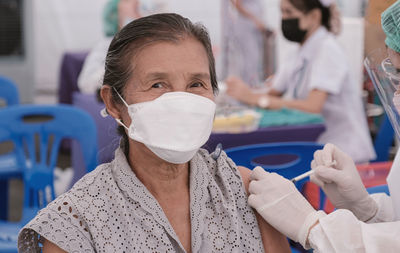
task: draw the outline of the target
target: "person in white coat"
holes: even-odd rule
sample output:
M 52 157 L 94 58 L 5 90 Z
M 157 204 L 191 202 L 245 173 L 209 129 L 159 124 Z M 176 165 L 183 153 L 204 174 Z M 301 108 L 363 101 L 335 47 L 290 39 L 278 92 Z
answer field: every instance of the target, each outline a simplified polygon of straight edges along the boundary
M 263 43 L 263 33 L 266 33 L 268 30 L 264 24 L 262 18 L 264 13 L 262 0 L 221 0 L 221 18 L 222 24 L 221 28 L 222 39 L 221 43 L 222 55 L 222 61 L 220 78 L 224 79 L 233 73 L 235 73 L 248 83 L 256 85 L 261 81 L 264 76 L 263 69 L 263 56 L 264 52 Z
M 136 0 L 109 0 L 106 4 L 103 12 L 104 30 L 106 37 L 97 43 L 90 51 L 84 63 L 81 71 L 77 80 L 79 89 L 81 93 L 90 94 L 96 94 L 101 87 L 105 69 L 105 60 L 108 49 L 114 35 L 128 23 L 140 17 L 164 11 L 165 6 L 160 1 L 154 0 L 148 0 L 144 1 Z
M 230 77 L 225 80 L 227 87 L 227 94 L 246 104 L 267 109 L 291 108 L 311 113 L 320 113 L 325 120 L 326 129 L 317 140 L 321 144 L 333 143 L 345 151 L 358 163 L 367 162 L 375 158 L 375 154 L 369 133 L 364 108 L 362 102 L 361 88 L 354 80 L 345 53 L 339 45 L 331 31 L 332 18 L 337 21 L 334 0 L 281 0 L 282 22 L 282 31 L 285 38 L 301 45 L 298 52 L 288 58 L 272 80 L 272 87 L 265 95 L 252 90 L 243 81 L 236 77 Z M 350 144 L 349 139 L 353 140 Z
M 366 190 L 351 158 L 335 146 L 328 143 L 323 149 L 315 152 L 311 166 L 314 172 L 310 180 L 320 185 L 337 210 L 327 215 L 322 211 L 315 211 L 304 197 L 298 192 L 293 183 L 274 173 L 269 173 L 258 167 L 254 169 L 251 176 L 249 204 L 257 210 L 266 221 L 288 237 L 302 244 L 305 249 L 313 248 L 317 252 L 367 252 L 371 253 L 386 252 L 400 252 L 400 155 L 398 154 L 395 159 L 387 180 L 391 197 L 383 193 L 369 195 Z M 387 37 L 386 42 L 389 57 L 378 64 L 374 64 L 372 58 L 366 58 L 366 66 L 396 133 L 397 137 L 400 138 L 400 102 L 399 88 L 400 80 L 400 1 L 397 1 L 382 14 L 382 25 Z

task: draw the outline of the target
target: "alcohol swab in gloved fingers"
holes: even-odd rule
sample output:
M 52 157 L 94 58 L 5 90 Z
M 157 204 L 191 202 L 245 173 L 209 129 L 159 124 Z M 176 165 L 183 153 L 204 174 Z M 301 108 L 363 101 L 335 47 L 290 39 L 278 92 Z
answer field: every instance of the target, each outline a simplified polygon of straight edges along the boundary
M 311 171 L 308 171 L 302 174 L 291 179 L 292 182 L 295 183 L 307 177 L 311 176 L 314 172 L 314 170 L 309 170 Z M 327 167 L 331 167 L 336 165 L 336 161 L 335 160 L 333 161 L 328 165 L 327 166 Z

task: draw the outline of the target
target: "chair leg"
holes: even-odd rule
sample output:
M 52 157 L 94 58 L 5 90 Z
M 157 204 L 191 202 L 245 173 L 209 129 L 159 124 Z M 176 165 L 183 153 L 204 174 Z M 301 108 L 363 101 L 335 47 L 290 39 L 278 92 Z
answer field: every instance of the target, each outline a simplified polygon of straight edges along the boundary
M 324 210 L 325 208 L 326 197 L 324 192 L 321 187 L 319 190 L 319 196 L 320 204 L 319 208 L 320 210 Z
M 7 220 L 8 218 L 8 195 L 9 191 L 8 190 L 9 184 L 7 179 L 4 179 L 0 180 L 0 220 Z

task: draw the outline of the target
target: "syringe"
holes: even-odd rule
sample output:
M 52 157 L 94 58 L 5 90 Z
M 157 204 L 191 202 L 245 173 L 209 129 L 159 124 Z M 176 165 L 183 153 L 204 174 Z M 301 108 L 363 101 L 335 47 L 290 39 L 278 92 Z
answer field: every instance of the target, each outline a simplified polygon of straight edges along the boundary
M 291 179 L 292 182 L 294 183 L 312 175 L 314 172 L 314 170 L 309 170 L 311 171 L 308 171 L 302 174 Z M 327 167 L 331 167 L 336 165 L 338 163 L 335 160 L 330 163 L 332 164 L 327 165 Z

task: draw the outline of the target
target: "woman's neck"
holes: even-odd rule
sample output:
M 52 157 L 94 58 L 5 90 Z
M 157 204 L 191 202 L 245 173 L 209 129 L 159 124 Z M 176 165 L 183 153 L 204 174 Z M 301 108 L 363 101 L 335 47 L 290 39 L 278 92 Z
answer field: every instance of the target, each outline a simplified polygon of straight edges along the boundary
M 312 27 L 307 31 L 304 41 L 301 43 L 301 47 L 302 46 L 307 42 L 309 38 L 311 38 L 314 33 L 322 26 L 320 25 L 316 25 Z
M 171 196 L 171 194 L 178 196 L 186 189 L 189 189 L 189 163 L 181 164 L 171 164 L 159 158 L 148 149 L 144 144 L 130 141 L 129 154 L 127 159 L 130 166 L 138 178 L 155 197 Z

